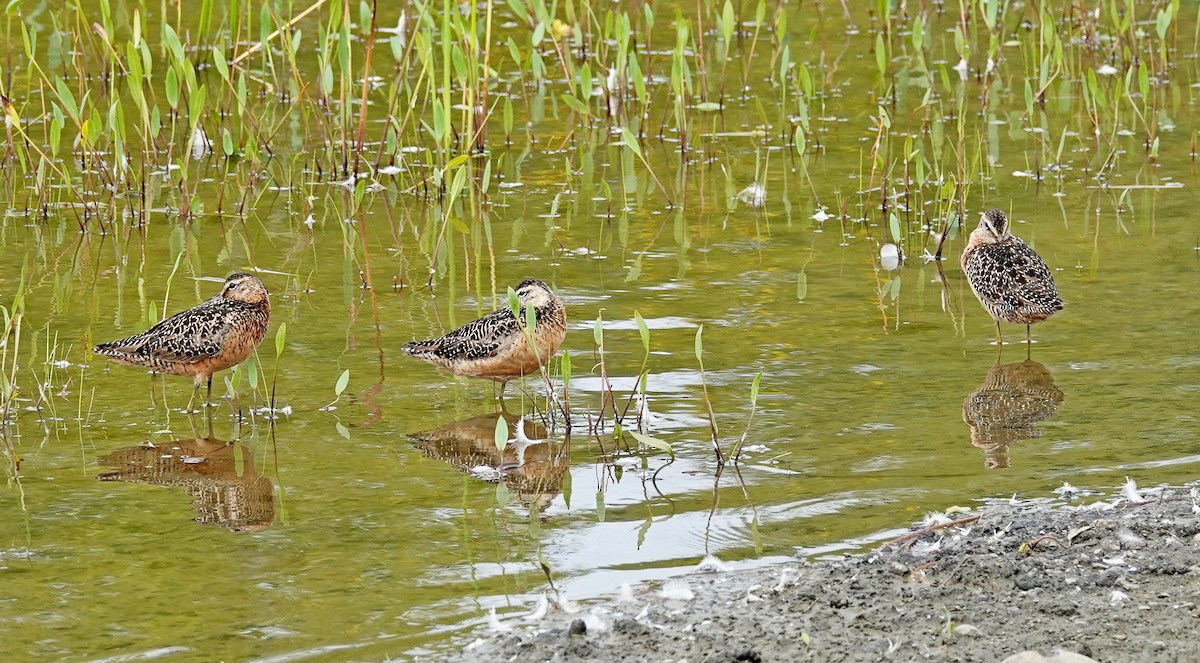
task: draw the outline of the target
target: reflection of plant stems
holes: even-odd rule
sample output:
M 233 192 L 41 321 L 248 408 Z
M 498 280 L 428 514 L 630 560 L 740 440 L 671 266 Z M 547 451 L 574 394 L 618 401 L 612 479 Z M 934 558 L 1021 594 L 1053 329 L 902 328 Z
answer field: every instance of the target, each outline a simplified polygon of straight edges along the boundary
M 365 50 L 362 90 L 360 101 L 360 110 L 356 140 L 356 145 L 353 168 L 351 172 L 354 176 L 358 175 L 363 148 L 366 117 L 368 109 L 368 94 L 371 87 L 371 64 L 377 29 L 377 0 L 371 0 L 371 18 Z
M 719 463 L 717 470 L 714 476 L 714 481 L 712 489 L 712 497 L 710 509 L 705 523 L 704 538 L 704 551 L 706 556 L 710 554 L 710 543 L 712 522 L 719 504 L 719 486 L 724 467 L 724 463 Z
M 702 356 L 703 352 L 702 343 L 703 324 L 697 330 L 695 345 L 695 353 L 699 363 L 701 376 L 704 399 L 710 426 L 713 447 L 719 467 L 723 466 L 725 462 L 725 458 L 721 450 L 718 437 L 718 429 L 707 387 L 706 373 L 704 368 Z

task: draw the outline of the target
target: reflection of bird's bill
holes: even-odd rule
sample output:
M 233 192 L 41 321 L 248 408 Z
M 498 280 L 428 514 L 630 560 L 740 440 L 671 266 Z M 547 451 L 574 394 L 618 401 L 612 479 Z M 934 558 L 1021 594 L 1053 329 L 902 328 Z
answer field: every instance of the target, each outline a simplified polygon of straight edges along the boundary
M 102 481 L 135 482 L 182 488 L 192 497 L 197 513 L 196 522 L 216 524 L 234 531 L 259 531 L 271 525 L 275 520 L 274 483 L 256 471 L 251 451 L 244 445 L 210 438 L 173 440 L 165 445 L 138 445 L 117 449 L 98 459 L 98 463 L 115 469 L 100 474 L 97 478 Z
M 503 411 L 466 418 L 435 428 L 411 434 L 416 446 L 428 455 L 469 473 L 480 466 L 494 467 L 499 471 L 498 478 L 505 483 L 521 502 L 542 511 L 562 489 L 569 462 L 564 444 L 547 440 L 548 434 L 543 425 Z M 496 448 L 496 424 L 502 416 L 509 429 L 509 441 L 502 451 Z M 523 423 L 523 434 L 518 434 L 516 426 Z

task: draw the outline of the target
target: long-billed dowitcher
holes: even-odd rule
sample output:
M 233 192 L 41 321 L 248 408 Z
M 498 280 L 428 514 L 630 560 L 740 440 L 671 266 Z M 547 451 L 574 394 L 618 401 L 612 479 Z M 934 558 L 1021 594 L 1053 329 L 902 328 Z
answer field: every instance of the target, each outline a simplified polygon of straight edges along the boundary
M 129 337 L 96 346 L 93 352 L 106 356 L 119 363 L 142 366 L 161 373 L 191 376 L 194 380 L 193 400 L 202 383 L 207 381 L 209 401 L 212 393 L 212 374 L 246 360 L 264 338 L 270 317 L 269 293 L 260 279 L 253 275 L 239 272 L 228 276 L 220 292 L 201 304 L 164 319 L 145 331 Z
M 566 313 L 564 304 L 543 281 L 525 279 L 515 290 L 520 307 L 519 320 L 507 306 L 466 324 L 438 338 L 407 343 L 404 348 L 407 353 L 449 370 L 456 375 L 491 379 L 502 384 L 501 399 L 504 385 L 510 380 L 537 372 L 559 349 L 566 333 Z M 532 345 L 525 326 L 526 306 L 534 307 L 536 321 L 532 326 Z
M 1027 344 L 1029 340 L 1029 326 L 1044 320 L 1063 308 L 1051 273 L 1045 261 L 1021 239 L 1011 233 L 1007 216 L 1000 209 L 990 209 L 983 213 L 979 226 L 972 232 L 961 256 L 961 266 L 973 291 L 983 306 L 996 322 L 997 346 L 1001 345 L 1000 321 L 1027 325 Z

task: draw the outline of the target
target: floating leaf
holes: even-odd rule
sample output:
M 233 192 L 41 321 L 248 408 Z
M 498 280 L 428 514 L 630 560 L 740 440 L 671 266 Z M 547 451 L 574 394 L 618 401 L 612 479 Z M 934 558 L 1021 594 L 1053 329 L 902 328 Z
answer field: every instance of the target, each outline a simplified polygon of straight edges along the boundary
M 337 431 L 341 436 L 347 440 L 350 440 L 350 433 L 346 426 L 339 421 L 335 423 L 335 427 Z
M 797 277 L 797 300 L 803 302 L 807 294 L 807 276 L 805 272 L 800 272 Z
M 350 373 L 349 369 L 345 369 L 339 377 L 335 386 L 335 395 L 340 397 L 340 396 L 347 387 Z

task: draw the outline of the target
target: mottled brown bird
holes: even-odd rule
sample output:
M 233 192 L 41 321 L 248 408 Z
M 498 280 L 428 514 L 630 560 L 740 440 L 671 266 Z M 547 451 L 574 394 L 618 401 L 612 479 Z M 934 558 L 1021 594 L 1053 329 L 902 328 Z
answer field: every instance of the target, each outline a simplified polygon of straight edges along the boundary
M 985 309 L 996 322 L 997 344 L 1001 343 L 1000 321 L 1027 325 L 1027 343 L 1029 339 L 1029 326 L 1044 320 L 1063 308 L 1051 273 L 1045 261 L 1021 239 L 1011 233 L 1008 219 L 1002 210 L 991 209 L 983 213 L 979 226 L 972 232 L 961 256 L 961 266 L 973 291 Z
M 491 379 L 504 385 L 510 380 L 537 372 L 559 349 L 566 334 L 566 314 L 564 304 L 543 281 L 525 279 L 515 290 L 519 305 L 519 320 L 507 306 L 466 324 L 438 338 L 407 343 L 404 347 L 406 353 L 452 371 L 455 375 Z M 532 327 L 532 345 L 525 324 L 526 306 L 534 307 L 535 321 Z
M 270 317 L 269 293 L 260 279 L 253 275 L 239 272 L 228 277 L 219 293 L 201 304 L 164 319 L 145 331 L 130 337 L 99 345 L 92 351 L 123 364 L 142 366 L 161 373 L 191 376 L 194 380 L 193 400 L 201 384 L 207 381 L 208 398 L 211 402 L 212 377 L 214 373 L 236 365 L 248 358 L 264 338 Z

